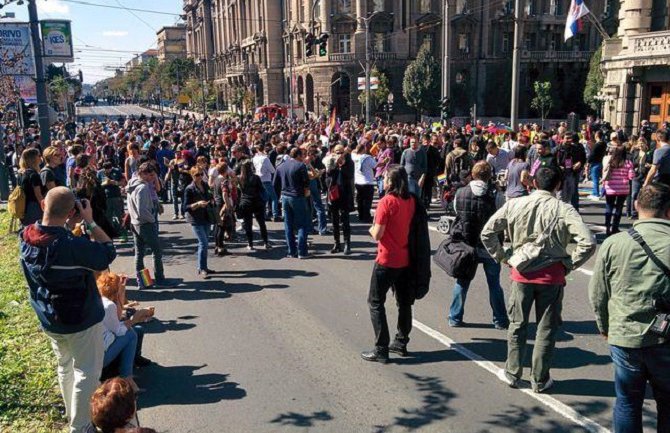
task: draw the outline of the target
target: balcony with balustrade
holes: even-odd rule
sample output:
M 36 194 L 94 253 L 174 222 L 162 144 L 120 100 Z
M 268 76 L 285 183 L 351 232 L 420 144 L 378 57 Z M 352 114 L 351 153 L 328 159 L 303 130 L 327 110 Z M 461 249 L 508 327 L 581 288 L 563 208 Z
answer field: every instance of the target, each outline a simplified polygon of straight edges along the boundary
M 556 62 L 589 62 L 595 51 L 557 51 L 549 50 L 537 51 L 521 50 L 521 62 L 545 62 L 549 63 Z

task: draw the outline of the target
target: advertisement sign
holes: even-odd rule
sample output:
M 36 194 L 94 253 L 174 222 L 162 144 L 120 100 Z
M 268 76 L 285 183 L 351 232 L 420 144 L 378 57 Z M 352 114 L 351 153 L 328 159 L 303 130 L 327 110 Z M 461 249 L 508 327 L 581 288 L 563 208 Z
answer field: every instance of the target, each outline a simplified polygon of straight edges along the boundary
M 35 75 L 35 68 L 33 48 L 30 35 L 30 28 L 28 23 L 10 23 L 0 22 L 0 76 L 11 75 Z
M 0 77 L 0 108 L 17 102 L 21 98 L 27 103 L 37 103 L 36 90 L 36 84 L 33 78 L 29 76 L 16 75 L 12 76 L 4 76 Z
M 370 90 L 377 90 L 379 86 L 379 78 L 371 75 L 370 80 Z M 358 77 L 358 90 L 365 90 L 365 86 L 366 82 L 365 77 Z
M 71 22 L 67 20 L 42 20 L 40 23 L 43 47 L 43 53 L 46 58 L 44 63 L 54 63 L 73 62 L 73 47 L 71 27 Z

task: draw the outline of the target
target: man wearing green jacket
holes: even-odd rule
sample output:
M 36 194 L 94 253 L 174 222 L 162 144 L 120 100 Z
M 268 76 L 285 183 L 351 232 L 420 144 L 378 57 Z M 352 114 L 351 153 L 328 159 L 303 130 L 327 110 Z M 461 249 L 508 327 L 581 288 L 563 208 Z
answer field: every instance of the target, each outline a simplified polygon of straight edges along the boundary
M 490 218 L 482 231 L 481 238 L 484 246 L 497 261 L 506 263 L 527 244 L 540 243 L 537 254 L 522 267 L 518 262 L 512 259 L 511 263 L 518 263 L 516 267 L 509 265 L 512 284 L 508 307 L 509 324 L 508 333 L 508 354 L 505 368 L 500 378 L 511 387 L 518 388 L 522 373 L 530 311 L 534 303 L 538 323 L 531 367 L 531 384 L 534 392 L 540 393 L 549 389 L 554 383 L 550 375 L 551 360 L 561 319 L 562 302 L 567 273 L 581 266 L 596 251 L 593 236 L 579 214 L 572 206 L 557 199 L 554 193 L 561 187 L 560 173 L 556 167 L 540 167 L 535 174 L 533 182 L 536 189 L 531 195 L 508 201 Z M 510 235 L 512 249 L 506 250 L 501 242 L 501 236 L 505 231 Z M 548 238 L 543 242 L 538 239 L 544 231 Z M 568 246 L 572 241 L 577 245 L 568 253 Z
M 615 370 L 616 403 L 614 410 L 614 433 L 642 433 L 642 410 L 647 380 L 651 383 L 657 406 L 658 432 L 670 432 L 670 344 L 667 339 L 648 331 L 658 311 L 653 304 L 655 299 L 665 299 L 670 301 L 670 279 L 636 240 L 628 233 L 620 233 L 607 239 L 600 249 L 589 288 L 589 297 L 595 313 L 598 328 L 609 344 Z M 639 219 L 633 226 L 653 253 L 664 266 L 670 267 L 670 189 L 666 184 L 653 183 L 641 189 L 636 203 Z

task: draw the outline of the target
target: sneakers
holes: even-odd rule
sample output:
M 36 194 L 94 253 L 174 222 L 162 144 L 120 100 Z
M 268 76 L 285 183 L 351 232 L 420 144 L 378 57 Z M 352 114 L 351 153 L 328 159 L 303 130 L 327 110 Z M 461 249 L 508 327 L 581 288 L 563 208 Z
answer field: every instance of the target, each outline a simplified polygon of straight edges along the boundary
M 510 374 L 505 370 L 504 369 L 500 369 L 498 373 L 498 378 L 506 384 L 511 388 L 519 388 L 520 383 L 520 379 L 519 379 L 514 376 Z
M 542 393 L 550 389 L 554 384 L 554 380 L 550 377 L 546 382 L 542 383 L 537 383 L 533 381 L 531 381 L 531 385 L 534 393 Z
M 254 251 L 255 249 L 253 245 L 248 245 L 247 248 L 248 251 Z
M 175 214 L 172 218 L 173 222 L 175 220 L 177 220 L 179 219 L 179 215 Z
M 362 359 L 371 362 L 378 362 L 384 364 L 388 363 L 389 359 L 388 352 L 384 352 L 375 349 L 370 351 L 362 352 L 361 357 Z
M 272 249 L 272 247 L 270 243 L 268 242 L 267 241 L 264 245 L 265 250 L 269 250 L 268 251 Z

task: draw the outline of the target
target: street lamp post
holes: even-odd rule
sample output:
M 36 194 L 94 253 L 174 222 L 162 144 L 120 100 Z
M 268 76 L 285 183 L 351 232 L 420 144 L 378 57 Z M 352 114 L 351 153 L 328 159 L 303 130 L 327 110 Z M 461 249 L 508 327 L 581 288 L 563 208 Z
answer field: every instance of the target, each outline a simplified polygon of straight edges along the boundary
M 393 109 L 394 96 L 392 92 L 389 92 L 387 99 L 387 122 L 390 122 L 391 114 L 391 113 Z
M 365 32 L 365 85 L 366 99 L 365 116 L 366 124 L 370 123 L 371 112 L 370 93 L 370 58 L 369 35 L 369 27 L 370 21 L 378 14 L 382 11 L 376 11 L 366 17 L 358 17 L 362 24 Z

